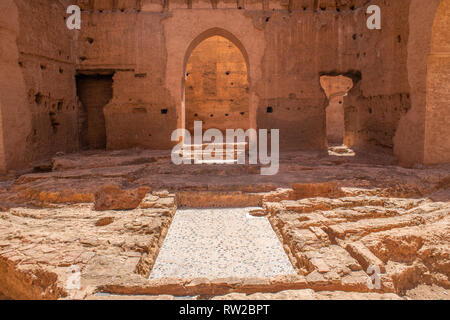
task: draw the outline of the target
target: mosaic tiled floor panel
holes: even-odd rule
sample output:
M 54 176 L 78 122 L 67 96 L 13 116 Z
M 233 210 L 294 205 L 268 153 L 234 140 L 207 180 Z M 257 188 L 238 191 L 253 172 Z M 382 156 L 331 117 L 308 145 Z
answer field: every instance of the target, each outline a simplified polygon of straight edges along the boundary
M 263 217 L 253 217 L 248 214 L 249 208 L 234 208 L 232 209 L 198 209 L 178 210 L 171 225 L 150 276 L 150 279 L 169 278 L 192 278 L 205 277 L 211 279 L 229 277 L 237 277 L 241 278 L 256 277 L 262 278 L 296 273 L 267 218 Z

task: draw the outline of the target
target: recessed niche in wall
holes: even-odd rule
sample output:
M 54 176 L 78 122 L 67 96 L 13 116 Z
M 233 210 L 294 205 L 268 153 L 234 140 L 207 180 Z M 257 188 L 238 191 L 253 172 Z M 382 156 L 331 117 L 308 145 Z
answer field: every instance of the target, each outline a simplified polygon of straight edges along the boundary
M 81 126 L 80 135 L 82 148 L 87 149 L 102 149 L 106 148 L 106 133 L 105 118 L 103 110 L 104 106 L 111 100 L 112 96 L 113 74 L 104 75 L 88 73 L 90 74 L 81 74 L 76 76 L 77 84 L 77 94 L 82 106 L 79 114 Z M 145 112 L 145 108 L 142 108 Z
M 41 104 L 41 103 L 43 99 L 43 95 L 39 92 L 35 95 L 35 101 L 38 105 Z
M 241 128 L 246 129 L 250 126 L 248 113 L 244 112 L 239 117 L 239 112 L 248 110 L 249 102 L 248 90 L 247 65 L 244 55 L 234 42 L 222 36 L 217 35 L 204 39 L 196 46 L 187 58 L 186 68 L 183 74 L 185 93 L 185 125 L 187 130 L 194 132 L 194 121 L 203 120 L 203 131 L 212 128 L 223 130 L 230 128 Z

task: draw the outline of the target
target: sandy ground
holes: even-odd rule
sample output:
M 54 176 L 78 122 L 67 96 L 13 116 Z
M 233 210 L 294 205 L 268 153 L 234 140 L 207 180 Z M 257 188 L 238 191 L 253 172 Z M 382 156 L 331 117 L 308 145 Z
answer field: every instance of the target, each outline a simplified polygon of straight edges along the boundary
M 405 297 L 414 300 L 450 300 L 450 290 L 440 287 L 436 285 L 420 285 L 415 288 L 408 291 L 407 292 Z

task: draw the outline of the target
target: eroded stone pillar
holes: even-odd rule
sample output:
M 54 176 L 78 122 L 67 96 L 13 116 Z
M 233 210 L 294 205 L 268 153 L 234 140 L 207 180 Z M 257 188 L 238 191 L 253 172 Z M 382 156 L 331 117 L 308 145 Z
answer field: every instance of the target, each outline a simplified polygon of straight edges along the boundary
M 326 125 L 327 139 L 329 144 L 343 144 L 345 131 L 344 106 L 344 97 L 353 86 L 353 79 L 341 75 L 339 76 L 321 76 L 320 81 L 321 85 L 325 92 L 329 101 L 326 111 Z

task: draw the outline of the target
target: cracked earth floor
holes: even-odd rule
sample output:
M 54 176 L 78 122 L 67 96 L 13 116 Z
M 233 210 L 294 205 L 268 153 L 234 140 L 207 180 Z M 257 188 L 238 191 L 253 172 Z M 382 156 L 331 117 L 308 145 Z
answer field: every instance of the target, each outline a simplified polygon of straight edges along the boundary
M 387 154 L 358 154 L 352 158 L 332 154 L 291 152 L 280 155 L 280 172 L 273 177 L 261 176 L 259 166 L 227 165 L 176 166 L 170 163 L 170 153 L 155 151 L 130 150 L 107 152 L 91 152 L 59 156 L 29 172 L 2 177 L 0 183 L 0 299 L 358 299 L 448 299 L 450 264 L 450 167 L 445 165 L 416 168 L 400 168 Z M 368 269 L 372 264 L 380 269 L 381 288 L 373 290 L 367 287 Z M 81 287 L 73 290 L 67 287 L 70 267 L 76 265 L 80 271 Z M 246 211 L 256 211 L 258 216 L 249 218 Z

